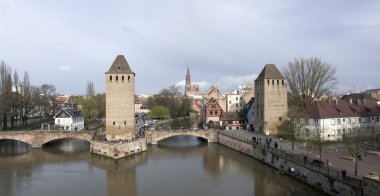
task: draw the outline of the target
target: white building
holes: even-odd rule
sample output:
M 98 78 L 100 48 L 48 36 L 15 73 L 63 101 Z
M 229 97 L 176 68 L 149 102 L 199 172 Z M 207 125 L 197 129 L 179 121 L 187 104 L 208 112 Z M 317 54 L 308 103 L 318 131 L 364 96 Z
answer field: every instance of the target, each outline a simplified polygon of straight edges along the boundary
M 318 101 L 314 102 L 310 105 L 301 113 L 300 118 L 296 120 L 296 137 L 300 139 L 329 140 L 331 141 L 341 139 L 343 133 L 357 127 L 373 127 L 377 129 L 380 127 L 380 106 L 375 100 L 367 99 L 351 100 L 346 101 L 344 100 L 338 100 Z
M 55 125 L 61 127 L 65 130 L 72 131 L 76 131 L 83 130 L 84 128 L 84 117 L 82 113 L 78 110 L 74 109 L 62 109 L 54 116 L 55 120 Z
M 226 94 L 226 111 L 229 112 L 238 112 L 242 110 L 243 108 L 243 99 L 242 94 L 241 94 L 237 92 L 236 91 L 236 95 L 235 93 L 231 94 Z

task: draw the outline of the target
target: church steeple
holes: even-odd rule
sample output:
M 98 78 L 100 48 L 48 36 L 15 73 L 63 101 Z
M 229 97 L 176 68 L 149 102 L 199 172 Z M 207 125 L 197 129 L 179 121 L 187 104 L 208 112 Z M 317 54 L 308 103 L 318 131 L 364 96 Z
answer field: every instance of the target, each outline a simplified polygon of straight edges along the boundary
M 189 65 L 187 65 L 186 81 L 186 86 L 191 85 L 191 78 L 189 69 Z

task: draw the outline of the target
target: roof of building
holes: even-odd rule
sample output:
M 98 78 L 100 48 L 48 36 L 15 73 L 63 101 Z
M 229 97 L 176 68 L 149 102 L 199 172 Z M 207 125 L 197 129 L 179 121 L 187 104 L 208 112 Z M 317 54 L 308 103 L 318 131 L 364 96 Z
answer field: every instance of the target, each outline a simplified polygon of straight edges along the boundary
M 380 116 L 380 106 L 375 100 L 371 99 L 360 99 L 356 100 L 336 100 L 316 101 L 303 110 L 299 117 L 308 118 L 313 118 L 317 119 L 330 118 L 354 117 Z
M 257 78 L 258 79 L 285 79 L 284 77 L 274 64 L 266 64 L 265 66 Z
M 123 55 L 118 55 L 114 61 L 110 68 L 106 73 L 107 74 L 116 74 L 120 73 L 127 74 L 135 74 L 131 69 L 127 61 Z
M 68 108 L 63 108 L 65 109 L 61 109 L 54 117 L 55 118 L 61 114 L 63 112 L 64 112 L 71 117 L 82 117 L 83 115 L 80 110 Z
M 362 92 L 365 94 L 380 94 L 380 88 L 376 88 L 378 89 L 369 89 L 365 91 Z

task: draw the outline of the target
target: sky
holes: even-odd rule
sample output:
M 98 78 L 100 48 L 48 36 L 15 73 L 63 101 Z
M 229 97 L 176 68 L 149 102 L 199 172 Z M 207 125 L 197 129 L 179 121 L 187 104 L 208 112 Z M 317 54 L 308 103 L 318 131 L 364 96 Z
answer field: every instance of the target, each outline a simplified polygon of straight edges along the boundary
M 123 54 L 136 74 L 136 94 L 154 94 L 173 84 L 179 85 L 183 89 L 187 66 L 189 64 L 192 82 L 201 85 L 201 92 L 213 84 L 223 91 L 231 91 L 239 85 L 254 80 L 267 63 L 274 63 L 280 70 L 296 58 L 317 56 L 337 69 L 336 76 L 339 83 L 333 91 L 342 93 L 380 87 L 378 80 L 380 73 L 380 1 L 364 0 L 360 1 L 348 0 L 268 0 L 264 1 L 252 0 L 159 0 L 124 0 L 120 1 L 108 0 L 0 0 L 0 60 L 3 60 L 22 77 L 23 73 L 27 71 L 32 84 L 39 85 L 46 83 L 55 85 L 59 94 L 85 94 L 87 81 L 93 81 L 97 94 L 105 91 L 105 74 L 118 54 Z

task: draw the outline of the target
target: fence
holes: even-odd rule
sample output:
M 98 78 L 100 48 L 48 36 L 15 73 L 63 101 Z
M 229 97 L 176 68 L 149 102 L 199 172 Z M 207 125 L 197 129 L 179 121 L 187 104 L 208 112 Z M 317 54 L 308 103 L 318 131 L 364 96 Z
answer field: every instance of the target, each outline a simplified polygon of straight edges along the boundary
M 305 160 L 304 157 L 305 155 L 302 153 L 297 153 L 290 151 L 274 148 L 269 144 L 264 141 L 263 142 L 259 141 L 255 141 L 246 137 L 223 131 L 219 131 L 218 133 L 235 139 L 255 146 L 256 147 L 269 151 L 279 156 L 284 159 L 297 163 L 312 170 L 328 176 L 335 179 L 350 185 L 361 189 L 363 184 L 362 180 L 356 177 L 352 177 L 349 175 L 343 175 L 342 171 L 337 169 L 333 167 L 329 167 L 325 165 L 317 166 L 317 164 L 313 164 L 313 160 Z

